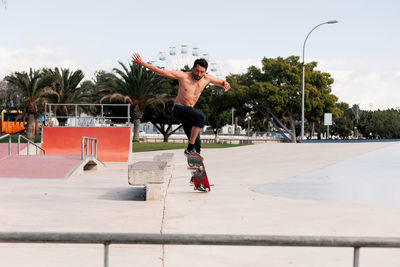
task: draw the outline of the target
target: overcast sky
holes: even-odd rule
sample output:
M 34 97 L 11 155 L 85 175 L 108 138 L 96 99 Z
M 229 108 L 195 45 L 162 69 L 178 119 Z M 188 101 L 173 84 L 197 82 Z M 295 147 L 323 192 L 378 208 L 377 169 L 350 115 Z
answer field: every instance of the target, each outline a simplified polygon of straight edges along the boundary
M 146 61 L 154 60 L 161 64 L 173 65 L 193 58 L 179 54 L 182 43 L 188 45 L 190 54 L 193 47 L 200 47 L 200 55 L 207 53 L 211 62 L 216 62 L 221 75 L 244 72 L 251 65 L 259 66 L 263 57 L 275 58 L 295 55 L 301 57 L 304 39 L 313 27 L 323 22 L 336 19 L 338 24 L 324 25 L 316 29 L 307 40 L 305 61 L 317 61 L 319 70 L 331 73 L 336 82 L 332 87 L 333 94 L 351 105 L 358 104 L 364 109 L 400 108 L 400 58 L 398 50 L 400 46 L 400 1 L 390 0 L 366 0 L 362 1 L 290 0 L 275 1 L 261 0 L 237 0 L 225 1 L 219 0 L 187 1 L 172 0 L 166 1 L 122 0 L 70 0 L 66 1 L 48 0 L 7 0 L 7 7 L 0 6 L 0 79 L 12 72 L 45 67 L 65 67 L 84 70 L 87 79 L 91 78 L 96 70 L 110 70 L 118 65 L 118 60 L 128 65 L 132 52 L 139 52 Z M 171 46 L 177 47 L 178 56 L 170 56 L 168 52 Z M 166 61 L 162 62 L 157 59 L 160 51 L 166 52 Z

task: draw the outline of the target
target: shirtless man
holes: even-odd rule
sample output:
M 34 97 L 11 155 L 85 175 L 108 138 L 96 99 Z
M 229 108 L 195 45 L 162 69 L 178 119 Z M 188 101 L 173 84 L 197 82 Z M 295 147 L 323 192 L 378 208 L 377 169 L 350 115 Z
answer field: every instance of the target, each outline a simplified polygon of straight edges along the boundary
M 207 61 L 204 59 L 199 59 L 195 60 L 194 65 L 191 72 L 164 70 L 143 61 L 138 53 L 134 53 L 131 61 L 145 67 L 158 75 L 178 80 L 179 84 L 178 94 L 174 102 L 173 113 L 174 118 L 183 125 L 184 130 L 189 140 L 189 144 L 184 153 L 187 155 L 195 151 L 200 154 L 201 144 L 199 133 L 200 133 L 200 129 L 204 127 L 205 120 L 205 116 L 193 108 L 205 87 L 210 83 L 211 83 L 223 88 L 226 93 L 230 88 L 229 83 L 223 80 L 220 80 L 206 73 L 208 65 Z

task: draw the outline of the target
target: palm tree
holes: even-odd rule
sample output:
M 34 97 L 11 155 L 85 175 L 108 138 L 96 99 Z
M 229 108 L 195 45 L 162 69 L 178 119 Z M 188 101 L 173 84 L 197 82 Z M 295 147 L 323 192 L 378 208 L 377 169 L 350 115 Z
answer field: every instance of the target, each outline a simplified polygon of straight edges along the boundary
M 155 103 L 163 103 L 166 94 L 161 94 L 160 90 L 165 81 L 165 78 L 161 77 L 141 66 L 132 63 L 127 68 L 123 63 L 119 62 L 123 70 L 115 68 L 112 70 L 117 74 L 110 73 L 107 79 L 101 83 L 100 87 L 104 95 L 99 102 L 117 102 L 130 103 L 132 107 L 131 110 L 131 116 L 134 122 L 134 135 L 133 142 L 139 142 L 139 134 L 140 122 L 143 116 L 145 108 L 149 105 Z
M 15 86 L 20 93 L 25 110 L 24 115 L 24 122 L 28 118 L 27 127 L 27 138 L 34 142 L 34 125 L 35 117 L 38 111 L 38 107 L 37 105 L 39 101 L 43 100 L 44 96 L 44 92 L 48 89 L 51 83 L 51 77 L 37 70 L 33 71 L 31 67 L 29 73 L 23 72 L 15 72 L 15 73 L 5 77 L 6 81 Z
M 48 98 L 52 103 L 63 104 L 83 103 L 88 99 L 88 95 L 83 92 L 82 88 L 79 87 L 80 82 L 83 80 L 84 76 L 83 72 L 79 69 L 72 72 L 68 69 L 60 69 L 56 67 L 54 70 L 50 69 L 44 69 L 43 72 L 52 78 L 51 88 L 47 89 L 45 93 Z M 64 126 L 67 120 L 67 116 L 70 114 L 72 109 L 71 106 L 54 106 L 54 112 L 56 115 L 60 126 Z

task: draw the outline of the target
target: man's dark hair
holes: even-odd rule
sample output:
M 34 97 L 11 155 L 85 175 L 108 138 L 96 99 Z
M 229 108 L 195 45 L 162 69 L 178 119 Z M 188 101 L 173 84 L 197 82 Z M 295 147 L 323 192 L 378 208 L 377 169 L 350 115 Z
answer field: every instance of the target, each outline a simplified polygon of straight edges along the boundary
M 197 65 L 201 65 L 199 66 L 204 67 L 207 71 L 208 66 L 208 62 L 203 58 L 199 58 L 201 59 L 196 59 L 194 62 L 193 68 Z

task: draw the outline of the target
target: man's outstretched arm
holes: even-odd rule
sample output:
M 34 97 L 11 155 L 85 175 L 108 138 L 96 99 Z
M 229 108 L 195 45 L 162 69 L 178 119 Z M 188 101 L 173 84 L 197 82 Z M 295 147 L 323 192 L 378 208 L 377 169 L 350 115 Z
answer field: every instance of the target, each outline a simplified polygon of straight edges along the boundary
M 227 81 L 218 79 L 211 75 L 208 75 L 208 76 L 210 83 L 211 83 L 220 87 L 224 89 L 224 92 L 228 91 L 231 88 L 229 83 Z
M 156 66 L 150 64 L 143 61 L 138 53 L 134 53 L 132 57 L 132 62 L 136 64 L 140 65 L 161 76 L 167 77 L 169 78 L 178 79 L 182 78 L 184 73 L 181 71 L 177 71 L 165 70 L 161 69 Z

